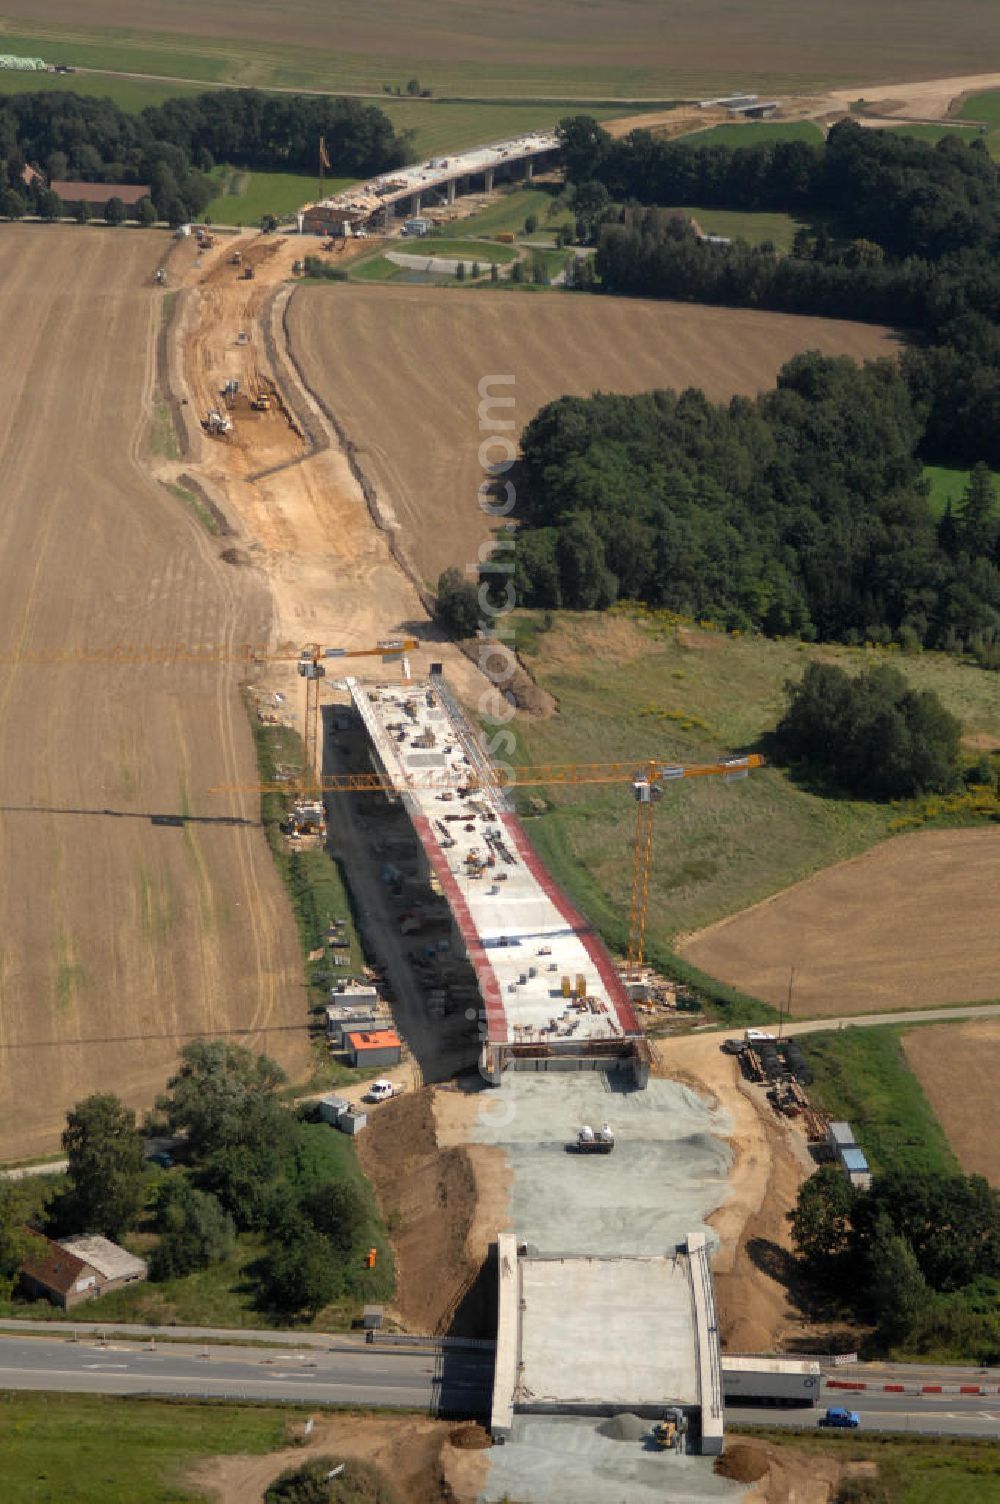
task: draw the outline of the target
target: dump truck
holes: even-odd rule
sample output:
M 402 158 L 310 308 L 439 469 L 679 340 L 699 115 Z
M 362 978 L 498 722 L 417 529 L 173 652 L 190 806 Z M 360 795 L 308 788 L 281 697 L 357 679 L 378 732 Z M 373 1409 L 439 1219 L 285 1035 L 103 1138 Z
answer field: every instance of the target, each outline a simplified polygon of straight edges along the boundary
M 817 1360 L 804 1359 L 756 1357 L 724 1354 L 721 1361 L 724 1398 L 727 1404 L 742 1402 L 782 1406 L 815 1406 L 819 1398 L 821 1383 L 821 1370 Z
M 251 406 L 253 410 L 260 412 L 270 412 L 272 404 L 272 397 L 270 392 L 265 390 L 260 390 L 251 400 Z
M 590 1125 L 583 1125 L 578 1131 L 574 1146 L 578 1154 L 610 1154 L 615 1146 L 615 1139 L 614 1134 L 609 1124 L 605 1122 L 596 1132 Z
M 662 1451 L 673 1450 L 680 1453 L 686 1451 L 687 1418 L 683 1410 L 678 1407 L 672 1407 L 665 1412 L 663 1419 L 654 1424 L 651 1434 L 651 1440 L 654 1447 Z

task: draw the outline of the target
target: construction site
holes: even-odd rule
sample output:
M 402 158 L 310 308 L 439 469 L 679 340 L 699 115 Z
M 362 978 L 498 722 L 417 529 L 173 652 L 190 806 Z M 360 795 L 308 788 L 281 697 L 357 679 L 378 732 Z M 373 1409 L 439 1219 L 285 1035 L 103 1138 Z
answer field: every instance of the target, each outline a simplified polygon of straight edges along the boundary
M 387 797 L 402 803 L 418 840 L 422 861 L 407 882 L 425 889 L 425 902 L 409 913 L 411 932 L 423 931 L 446 914 L 446 935 L 426 944 L 416 958 L 429 982 L 428 1008 L 441 1014 L 474 1004 L 476 1019 L 483 1018 L 480 1066 L 484 1078 L 496 1081 L 505 1069 L 627 1069 L 639 1087 L 648 1078 L 648 1057 L 638 1019 L 603 942 L 559 890 L 532 849 L 477 739 L 440 674 L 425 681 L 373 688 L 348 680 L 353 704 L 366 729 L 374 771 L 385 776 Z M 473 984 L 460 981 L 471 969 Z
M 536 170 L 542 170 L 558 161 L 559 145 L 555 131 L 536 132 L 519 138 L 433 158 L 360 183 L 341 193 L 303 206 L 298 215 L 299 233 L 341 236 L 390 232 L 398 210 L 402 207 L 412 216 L 419 216 L 424 208 L 431 205 L 450 206 L 475 187 L 490 194 L 498 184 L 517 178 L 531 179 Z
M 652 761 L 520 768 L 524 787 L 596 783 L 616 786 L 635 831 L 628 953 L 616 959 L 532 849 L 506 778 L 491 761 L 465 706 L 502 704 L 502 692 L 432 621 L 426 592 L 397 537 L 390 498 L 370 485 L 356 449 L 299 370 L 286 320 L 301 245 L 292 237 L 199 233 L 159 239 L 142 295 L 172 291 L 142 389 L 168 414 L 172 438 L 143 462 L 166 505 L 183 498 L 229 625 L 177 627 L 203 683 L 230 662 L 248 679 L 255 720 L 301 736 L 304 764 L 277 777 L 288 849 L 326 851 L 345 875 L 366 975 L 337 981 L 321 1014 L 323 1047 L 344 1067 L 389 1070 L 388 1090 L 362 1106 L 372 1072 L 351 1081 L 326 1120 L 358 1136 L 358 1156 L 396 1233 L 400 1296 L 391 1318 L 402 1329 L 448 1333 L 466 1321 L 498 1337 L 493 1436 L 485 1498 L 561 1499 L 572 1478 L 577 1500 L 615 1496 L 581 1490 L 580 1470 L 635 1484 L 630 1497 L 662 1496 L 666 1467 L 678 1497 L 722 1497 L 708 1461 L 723 1445 L 722 1371 L 711 1260 L 734 1257 L 767 1190 L 767 1168 L 740 1176 L 748 1197 L 725 1226 L 733 1171 L 746 1143 L 736 1061 L 667 1067 L 643 1027 L 667 993 L 645 964 L 644 943 L 655 810 L 675 779 L 743 780 L 763 761 L 751 755 L 688 768 Z M 244 725 L 225 764 L 198 785 L 265 884 L 274 877 L 257 813 L 261 791 Z M 305 1010 L 291 978 L 295 946 L 290 921 L 281 954 L 285 980 L 244 1019 L 235 993 L 221 1026 L 300 1029 L 282 1049 L 293 1073 L 305 1075 Z M 101 1083 L 96 1054 L 50 1104 L 23 1147 L 35 1151 L 74 1096 Z M 177 1036 L 166 1031 L 156 1070 L 115 1069 L 136 1107 L 145 1107 Z M 259 646 L 243 651 L 234 626 L 245 591 L 262 598 L 251 630 Z M 349 954 L 346 916 L 329 916 L 322 955 Z M 486 167 L 456 160 L 434 169 L 458 180 Z M 234 673 L 226 683 L 226 717 L 239 721 Z M 593 1364 L 592 1331 L 606 1330 L 606 1360 Z M 440 185 L 407 183 L 391 192 L 449 191 Z

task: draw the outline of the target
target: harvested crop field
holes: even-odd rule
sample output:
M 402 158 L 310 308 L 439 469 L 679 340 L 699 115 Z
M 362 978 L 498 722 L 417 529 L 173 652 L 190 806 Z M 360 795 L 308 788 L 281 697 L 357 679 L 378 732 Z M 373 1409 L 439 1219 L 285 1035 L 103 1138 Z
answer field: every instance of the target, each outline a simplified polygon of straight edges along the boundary
M 518 0 L 506 7 L 460 7 L 437 0 L 376 0 L 361 8 L 340 0 L 294 0 L 248 7 L 232 0 L 196 7 L 187 0 L 147 0 L 139 7 L 122 0 L 89 0 L 84 12 L 73 0 L 6 0 L 4 11 L 12 34 L 26 33 L 43 55 L 82 64 L 185 77 L 219 77 L 248 84 L 316 82 L 321 87 L 375 88 L 402 83 L 414 72 L 437 92 L 576 97 L 667 97 L 747 87 L 785 89 L 818 83 L 930 78 L 989 66 L 998 56 L 993 8 L 975 0 L 954 0 L 945 25 L 935 0 L 911 0 L 904 11 L 871 6 L 863 0 L 839 0 L 836 6 L 804 7 L 778 0 L 762 7 L 734 6 L 725 0 L 673 0 L 653 7 L 638 0 L 551 0 L 545 7 Z
M 144 466 L 161 300 L 150 281 L 168 240 L 159 234 L 11 225 L 0 228 L 0 326 L 5 331 L 0 437 L 5 486 L 0 525 L 0 976 L 0 1158 L 24 1157 L 55 1148 L 66 1107 L 92 1090 L 113 1090 L 133 1106 L 147 1106 L 164 1081 L 185 1036 L 263 1028 L 245 1040 L 297 1070 L 306 1060 L 301 968 L 293 920 L 258 823 L 256 798 L 208 795 L 211 784 L 255 778 L 256 767 L 234 667 L 205 664 L 147 665 L 71 660 L 121 647 L 229 645 L 268 636 L 269 599 L 253 574 L 220 562 L 220 549 L 178 499 L 149 477 Z M 70 660 L 35 666 L 32 657 L 62 654 Z
M 495 465 L 506 457 L 504 423 L 513 418 L 512 440 L 543 404 L 565 393 L 587 395 L 596 390 L 628 392 L 697 385 L 717 400 L 770 387 L 781 365 L 798 351 L 812 348 L 862 359 L 893 353 L 897 343 L 891 331 L 875 326 L 786 315 L 574 294 L 542 294 L 389 286 L 307 286 L 296 291 L 287 314 L 292 346 L 305 378 L 358 448 L 358 459 L 398 522 L 401 542 L 421 578 L 433 582 L 444 567 L 472 565 L 490 530 L 477 498 L 484 476 L 479 447 L 492 432 L 494 441 L 482 458 Z M 493 399 L 514 398 L 514 408 L 495 406 L 480 423 L 480 382 L 486 377 Z
M 1000 882 L 1000 829 L 921 832 L 897 837 L 850 861 L 837 864 L 766 901 L 693 936 L 677 947 L 684 958 L 717 978 L 775 1005 L 786 1002 L 791 967 L 795 967 L 793 1016 L 829 1017 L 997 999 L 1000 994 L 1000 928 L 988 918 L 988 898 Z
M 1000 1104 L 997 1093 L 997 1082 L 1000 1077 L 1000 1021 L 991 1019 L 922 1027 L 903 1034 L 902 1042 L 906 1057 L 933 1108 L 965 1173 L 980 1173 L 1000 1188 Z

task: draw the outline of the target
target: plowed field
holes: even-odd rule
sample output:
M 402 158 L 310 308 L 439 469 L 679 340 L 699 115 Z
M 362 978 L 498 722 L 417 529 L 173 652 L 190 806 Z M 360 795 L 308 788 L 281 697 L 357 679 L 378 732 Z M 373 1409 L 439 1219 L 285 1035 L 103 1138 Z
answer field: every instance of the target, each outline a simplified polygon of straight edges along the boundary
M 1000 1020 L 979 1020 L 962 1023 L 921 1027 L 903 1035 L 902 1040 L 908 1062 L 918 1078 L 965 1173 L 980 1173 L 1000 1188 L 1000 1103 L 996 1087 L 1000 1074 Z
M 990 898 L 1000 882 L 1000 830 L 957 830 L 920 833 L 896 838 L 855 859 L 831 867 L 768 900 L 696 934 L 678 948 L 685 958 L 715 977 L 777 1006 L 787 999 L 790 968 L 795 967 L 792 1017 L 847 1015 L 991 1000 L 1000 996 L 1000 931 L 990 911 Z
M 587 296 L 380 286 L 308 287 L 296 291 L 287 316 L 293 349 L 308 381 L 358 447 L 358 460 L 399 522 L 401 541 L 422 578 L 433 583 L 443 567 L 476 564 L 478 546 L 490 534 L 477 498 L 484 477 L 479 446 L 501 421 L 514 418 L 513 441 L 541 405 L 565 393 L 637 392 L 659 387 L 699 386 L 717 400 L 770 387 L 781 364 L 805 348 L 869 359 L 895 350 L 893 334 L 875 326 L 777 314 Z M 494 408 L 485 428 L 479 426 L 480 381 L 485 377 L 495 397 L 514 396 L 514 408 Z M 482 455 L 488 465 L 504 460 L 503 439 Z
M 164 247 L 164 237 L 147 233 L 9 225 L 0 227 L 0 319 L 5 353 L 0 374 L 0 457 L 4 477 L 0 531 L 0 1158 L 26 1156 L 55 1147 L 66 1106 L 95 1089 L 113 1090 L 134 1106 L 147 1106 L 169 1071 L 183 1036 L 269 1026 L 248 1040 L 296 1069 L 305 1061 L 301 972 L 292 918 L 256 819 L 256 799 L 208 795 L 211 784 L 256 776 L 252 745 L 238 694 L 236 669 L 196 664 L 138 666 L 71 659 L 121 646 L 223 645 L 268 635 L 269 599 L 250 570 L 234 570 L 179 500 L 148 477 L 143 464 L 161 305 L 150 278 Z M 62 653 L 71 660 L 39 666 L 37 658 Z
M 292 0 L 248 5 L 232 0 L 201 6 L 189 0 L 86 0 L 5 0 L 4 15 L 17 20 L 12 33 L 28 32 L 42 55 L 89 66 L 262 85 L 279 83 L 372 89 L 405 82 L 409 71 L 441 92 L 587 99 L 609 95 L 635 99 L 770 88 L 785 93 L 804 84 L 929 78 L 997 66 L 997 39 L 994 9 L 982 0 L 955 0 L 944 19 L 936 0 L 910 0 L 904 10 L 851 0 L 806 7 L 784 0 L 753 6 L 722 0 L 664 0 L 656 5 L 630 0 L 549 0 L 544 6 L 517 0 L 503 7 L 455 4 L 455 0 L 373 0 L 361 7 L 344 0 Z

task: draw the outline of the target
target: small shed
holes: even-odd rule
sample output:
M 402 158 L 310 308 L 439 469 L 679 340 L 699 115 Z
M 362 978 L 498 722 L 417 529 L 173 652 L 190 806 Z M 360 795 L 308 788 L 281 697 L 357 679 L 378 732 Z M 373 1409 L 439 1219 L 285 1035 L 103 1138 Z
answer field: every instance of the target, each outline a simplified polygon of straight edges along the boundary
M 350 1103 L 345 1099 L 331 1094 L 322 1098 L 319 1104 L 319 1112 L 322 1120 L 335 1126 L 339 1125 L 342 1115 L 350 1110 Z
M 97 1271 L 84 1260 L 65 1250 L 57 1243 L 39 1236 L 37 1240 L 38 1248 L 20 1267 L 20 1277 L 23 1290 L 30 1298 L 45 1298 L 54 1305 L 67 1310 L 99 1294 Z
M 29 1295 L 46 1298 L 67 1311 L 82 1302 L 134 1282 L 146 1280 L 147 1263 L 103 1236 L 87 1234 L 68 1238 L 58 1242 L 39 1236 L 37 1252 L 22 1264 L 20 1272 L 23 1287 Z
M 353 1066 L 378 1067 L 398 1065 L 401 1061 L 402 1049 L 400 1038 L 394 1030 L 386 1030 L 350 1032 L 346 1037 L 346 1045 Z
M 870 1190 L 872 1177 L 864 1151 L 857 1147 L 846 1147 L 840 1150 L 839 1158 L 843 1171 L 853 1187 L 859 1190 L 866 1191 Z
M 347 1036 L 351 1033 L 369 1033 L 392 1028 L 392 1017 L 388 1006 L 373 985 L 350 981 L 331 989 L 330 1000 L 326 1008 L 328 1042 L 333 1049 L 347 1049 Z
M 107 1238 L 96 1234 L 87 1234 L 74 1236 L 61 1240 L 61 1247 L 93 1267 L 98 1274 L 101 1293 L 120 1288 L 128 1284 L 144 1281 L 148 1274 L 147 1262 Z
M 851 1125 L 844 1121 L 831 1121 L 827 1126 L 827 1142 L 830 1148 L 836 1152 L 842 1149 L 856 1146 L 856 1139 Z

